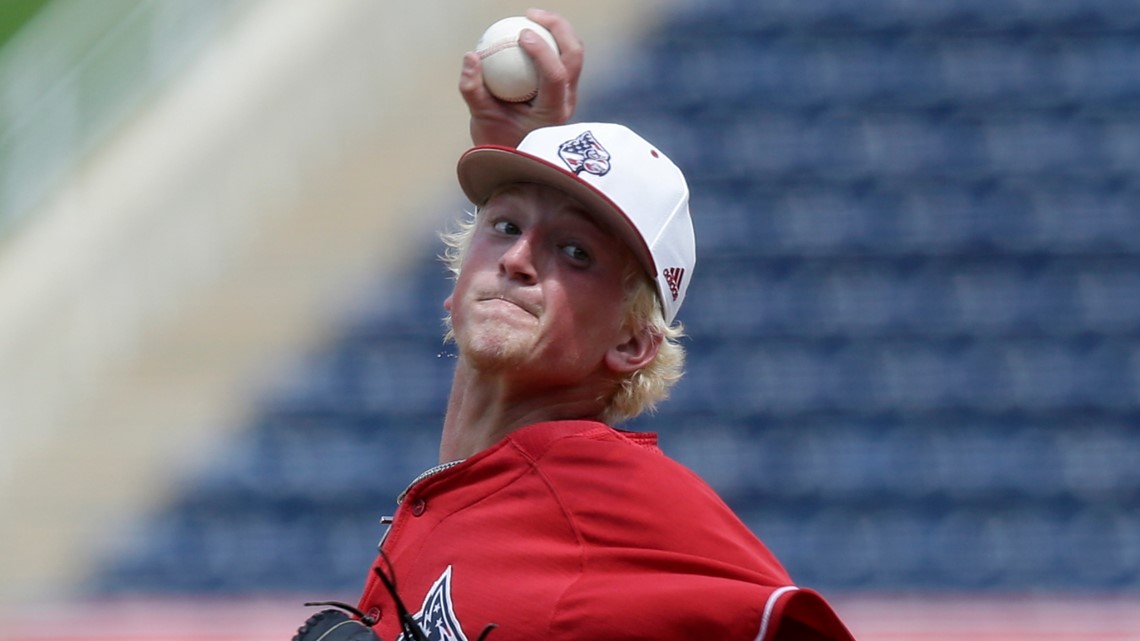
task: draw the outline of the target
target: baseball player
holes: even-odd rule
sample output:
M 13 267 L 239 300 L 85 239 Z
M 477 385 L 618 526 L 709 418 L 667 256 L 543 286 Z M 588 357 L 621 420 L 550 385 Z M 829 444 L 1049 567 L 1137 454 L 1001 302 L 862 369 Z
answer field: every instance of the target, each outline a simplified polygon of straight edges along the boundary
M 624 126 L 607 123 L 571 123 L 583 51 L 571 26 L 561 16 L 532 10 L 528 15 L 554 33 L 562 53 L 522 41 L 542 76 L 539 95 L 531 105 L 499 103 L 483 88 L 478 58 L 467 54 L 459 86 L 471 113 L 472 148 L 458 160 L 459 184 L 478 212 L 444 240 L 456 283 L 444 305 L 458 356 L 441 439 L 440 464 L 415 479 L 402 494 L 357 607 L 317 613 L 298 631 L 297 640 L 475 641 L 670 640 L 768 641 L 773 640 L 851 640 L 851 635 L 819 593 L 796 586 L 774 556 L 702 480 L 659 450 L 655 434 L 620 431 L 613 426 L 652 407 L 681 375 L 684 357 L 675 316 L 692 281 L 696 257 L 685 178 L 664 152 Z

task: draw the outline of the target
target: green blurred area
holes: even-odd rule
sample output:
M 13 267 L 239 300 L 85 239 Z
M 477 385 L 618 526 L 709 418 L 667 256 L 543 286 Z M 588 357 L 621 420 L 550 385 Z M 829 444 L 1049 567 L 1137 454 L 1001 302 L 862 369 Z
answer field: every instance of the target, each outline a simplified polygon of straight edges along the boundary
M 7 44 L 17 31 L 22 27 L 44 7 L 53 0 L 0 0 L 0 48 Z

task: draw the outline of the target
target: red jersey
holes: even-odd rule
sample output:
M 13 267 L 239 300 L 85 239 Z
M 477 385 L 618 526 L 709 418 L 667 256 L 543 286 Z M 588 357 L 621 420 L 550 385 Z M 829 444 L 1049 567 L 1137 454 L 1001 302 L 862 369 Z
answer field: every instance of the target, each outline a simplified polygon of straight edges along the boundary
M 475 641 L 490 624 L 487 641 L 673 640 L 714 639 L 721 641 L 848 640 L 852 638 L 830 607 L 816 592 L 795 587 L 779 562 L 702 479 L 658 450 L 654 434 L 622 432 L 593 421 L 562 421 L 529 425 L 466 460 L 420 478 L 405 492 L 382 548 L 391 566 L 379 557 L 375 566 L 393 577 L 398 595 L 432 641 Z M 373 629 L 386 641 L 402 638 L 394 600 L 374 571 L 370 573 L 359 608 L 378 621 Z

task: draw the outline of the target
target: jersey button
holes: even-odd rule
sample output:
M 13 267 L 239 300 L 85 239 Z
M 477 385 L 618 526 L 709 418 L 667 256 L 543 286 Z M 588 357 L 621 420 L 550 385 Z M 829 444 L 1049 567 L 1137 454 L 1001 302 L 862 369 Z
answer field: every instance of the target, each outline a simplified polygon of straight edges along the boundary
M 426 501 L 422 498 L 418 499 L 412 504 L 411 509 L 413 516 L 418 517 L 422 515 L 426 511 L 427 505 Z
M 371 621 L 378 622 L 381 618 L 382 611 L 378 606 L 373 606 L 367 611 L 366 615 Z

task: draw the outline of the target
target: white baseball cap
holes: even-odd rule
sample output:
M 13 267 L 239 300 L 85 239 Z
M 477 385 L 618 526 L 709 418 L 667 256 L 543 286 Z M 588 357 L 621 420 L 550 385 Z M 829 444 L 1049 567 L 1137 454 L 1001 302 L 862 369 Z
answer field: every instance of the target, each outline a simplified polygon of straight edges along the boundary
M 459 184 L 469 199 L 480 207 L 501 187 L 516 183 L 538 183 L 558 189 L 575 198 L 623 238 L 656 283 L 666 322 L 672 323 L 683 301 L 695 264 L 695 240 L 689 209 L 689 190 L 683 174 L 675 164 L 655 147 L 625 126 L 607 123 L 578 123 L 537 129 L 528 134 L 516 148 L 500 146 L 477 146 L 466 152 L 458 162 Z

